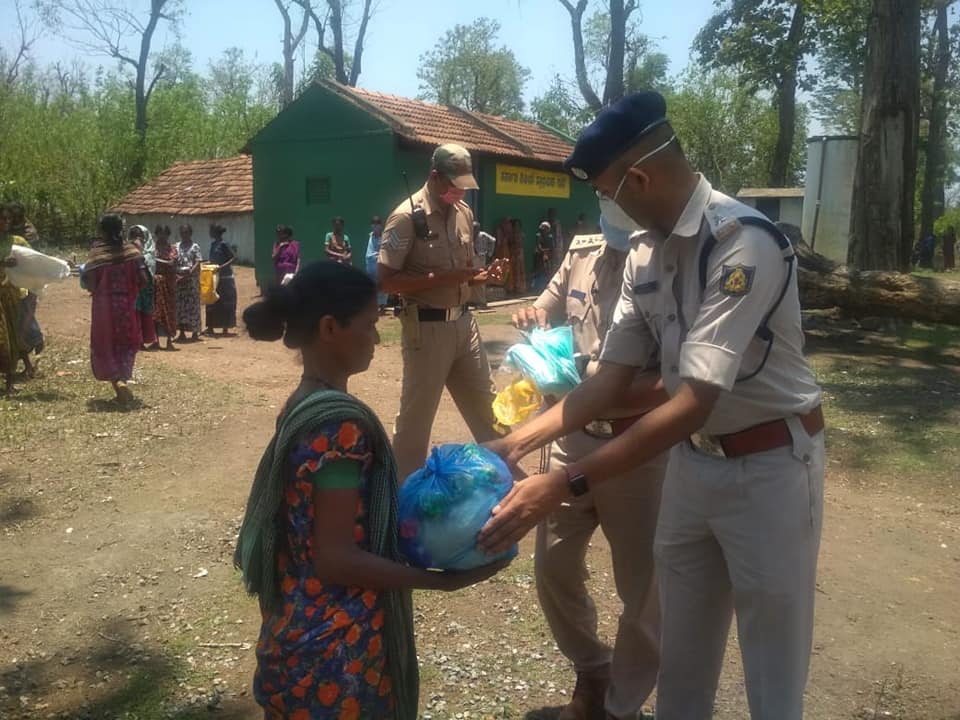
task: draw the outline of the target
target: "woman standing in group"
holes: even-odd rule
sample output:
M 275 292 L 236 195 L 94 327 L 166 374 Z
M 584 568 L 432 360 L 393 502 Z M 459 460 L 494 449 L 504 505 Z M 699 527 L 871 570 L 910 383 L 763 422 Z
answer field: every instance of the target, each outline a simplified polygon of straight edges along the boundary
M 4 393 L 12 392 L 15 372 L 20 358 L 20 328 L 19 324 L 20 302 L 24 294 L 19 288 L 9 284 L 4 268 L 16 266 L 16 259 L 12 255 L 12 245 L 27 245 L 22 237 L 8 233 L 11 212 L 8 206 L 0 204 L 0 371 L 5 377 Z
M 139 292 L 147 283 L 147 271 L 143 256 L 133 244 L 123 242 L 123 219 L 114 213 L 102 216 L 99 223 L 100 236 L 92 247 L 84 270 L 87 287 L 92 294 L 91 335 L 91 365 L 96 379 L 111 382 L 118 400 L 126 402 L 134 397 L 125 383 L 131 378 L 136 355 L 141 346 L 141 335 L 136 303 Z
M 156 246 L 156 273 L 154 277 L 154 321 L 163 327 L 166 335 L 166 351 L 177 351 L 173 341 L 177 328 L 177 249 L 170 243 L 171 231 L 169 226 L 159 226 L 155 227 Z
M 534 257 L 534 266 L 532 290 L 539 294 L 546 286 L 553 275 L 552 266 L 555 246 L 551 227 L 548 221 L 540 222 L 536 239 L 536 245 Z
M 275 269 L 275 285 L 281 285 L 286 275 L 294 275 L 300 270 L 300 246 L 293 236 L 293 229 L 285 225 L 278 225 L 276 229 L 276 238 L 273 248 L 272 256 Z
M 266 298 L 245 310 L 244 321 L 253 340 L 282 340 L 302 355 L 303 376 L 278 417 L 276 432 L 260 461 L 239 536 L 235 559 L 249 592 L 258 594 L 262 618 L 253 688 L 255 698 L 270 719 L 320 720 L 370 718 L 413 720 L 417 717 L 418 675 L 410 589 L 455 590 L 488 578 L 507 563 L 460 573 L 435 573 L 406 566 L 399 555 L 397 510 L 398 474 L 389 439 L 375 413 L 347 392 L 348 378 L 368 369 L 378 342 L 376 284 L 363 271 L 329 262 L 308 264 L 288 285 L 268 289 Z
M 156 252 L 156 247 L 154 239 L 149 230 L 144 225 L 134 225 L 128 232 L 128 241 L 141 251 L 147 271 L 147 281 L 138 294 L 135 305 L 138 314 L 141 332 L 142 349 L 149 351 L 160 350 L 160 345 L 156 331 L 156 324 L 154 319 L 155 299 Z
M 180 242 L 177 247 L 177 326 L 180 331 L 176 341 L 182 343 L 187 341 L 187 332 L 191 333 L 190 341 L 198 341 L 201 324 L 200 268 L 202 256 L 199 246 L 192 238 L 192 228 L 188 223 L 180 226 Z
M 352 249 L 349 237 L 344 231 L 344 221 L 342 217 L 336 217 L 333 221 L 333 231 L 327 233 L 325 239 L 325 251 L 327 259 L 341 264 L 350 265 L 352 262 Z
M 522 221 L 518 218 L 513 218 L 511 225 L 511 230 L 509 242 L 510 252 L 510 273 L 509 290 L 515 294 L 524 294 L 528 289 L 525 265 L 525 240 L 522 228 Z
M 230 246 L 224 241 L 225 227 L 217 223 L 210 225 L 210 235 L 212 239 L 209 256 L 209 261 L 219 266 L 216 271 L 218 276 L 217 293 L 219 297 L 216 303 L 206 306 L 206 334 L 210 336 L 215 335 L 215 328 L 222 328 L 222 335 L 226 336 L 229 329 L 236 327 L 237 292 L 233 270 L 233 264 L 236 258 Z

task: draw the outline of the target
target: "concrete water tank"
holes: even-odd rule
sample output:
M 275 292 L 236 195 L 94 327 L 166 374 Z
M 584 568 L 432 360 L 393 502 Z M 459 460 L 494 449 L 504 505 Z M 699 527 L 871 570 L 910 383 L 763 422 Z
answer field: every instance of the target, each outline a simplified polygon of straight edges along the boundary
M 807 142 L 807 162 L 802 223 L 803 238 L 817 252 L 839 263 L 846 263 L 849 236 L 853 186 L 857 162 L 859 140 L 858 136 L 820 136 L 809 138 Z

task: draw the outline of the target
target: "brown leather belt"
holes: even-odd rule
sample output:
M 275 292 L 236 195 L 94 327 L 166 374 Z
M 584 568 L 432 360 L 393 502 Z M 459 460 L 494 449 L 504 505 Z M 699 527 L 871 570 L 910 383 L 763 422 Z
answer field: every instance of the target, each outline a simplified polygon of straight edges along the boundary
M 466 313 L 468 309 L 466 306 L 456 306 L 451 308 L 418 308 L 418 319 L 422 322 L 449 322 L 456 321 Z
M 781 447 L 792 445 L 793 440 L 786 420 L 780 419 L 751 427 L 735 433 L 715 436 L 691 436 L 690 441 L 691 446 L 706 453 L 732 458 L 763 452 Z M 808 435 L 812 437 L 824 430 L 825 425 L 822 410 L 822 406 L 818 406 L 806 414 L 797 416 Z
M 611 439 L 617 437 L 622 434 L 640 419 L 644 414 L 629 417 L 605 420 L 596 420 L 586 425 L 583 429 L 585 434 L 596 439 Z

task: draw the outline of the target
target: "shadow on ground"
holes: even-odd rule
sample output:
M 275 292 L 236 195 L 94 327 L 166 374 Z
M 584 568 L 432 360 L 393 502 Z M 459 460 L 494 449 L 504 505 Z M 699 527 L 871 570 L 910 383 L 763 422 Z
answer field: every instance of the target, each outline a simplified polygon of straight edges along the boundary
M 83 635 L 89 642 L 80 641 L 77 649 L 66 648 L 50 656 L 15 661 L 13 665 L 8 658 L 0 668 L 0 684 L 8 690 L 0 699 L 0 717 L 18 720 L 41 717 L 69 720 L 196 720 L 209 717 L 215 709 L 221 717 L 239 717 L 243 711 L 230 712 L 231 703 L 212 690 L 188 696 L 180 688 L 184 683 L 203 685 L 202 681 L 191 677 L 185 663 L 163 647 L 134 638 L 128 623 L 121 619 L 115 619 L 84 630 Z M 0 585 L 0 607 L 2 607 L 4 587 Z

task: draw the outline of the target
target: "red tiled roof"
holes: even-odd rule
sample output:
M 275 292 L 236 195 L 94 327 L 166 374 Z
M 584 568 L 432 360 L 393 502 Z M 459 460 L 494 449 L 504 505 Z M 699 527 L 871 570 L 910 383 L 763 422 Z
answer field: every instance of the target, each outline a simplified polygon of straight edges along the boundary
M 246 213 L 253 211 L 253 194 L 252 161 L 248 154 L 229 158 L 182 162 L 175 164 L 153 179 L 135 189 L 114 206 L 114 211 L 126 214 L 166 213 L 177 215 L 208 215 Z
M 321 81 L 323 86 L 349 100 L 388 123 L 398 135 L 416 143 L 434 145 L 455 141 L 473 151 L 511 158 L 534 160 L 551 163 L 561 163 L 571 152 L 573 146 L 552 132 L 534 124 L 432 104 L 388 94 Z

